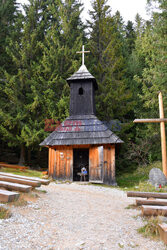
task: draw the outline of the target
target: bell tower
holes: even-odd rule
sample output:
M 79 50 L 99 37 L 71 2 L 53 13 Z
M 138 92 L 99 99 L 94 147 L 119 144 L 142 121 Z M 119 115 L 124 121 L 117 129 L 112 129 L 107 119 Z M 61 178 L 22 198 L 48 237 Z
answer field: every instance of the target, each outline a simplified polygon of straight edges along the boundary
M 82 46 L 82 52 L 76 52 L 78 53 L 82 53 L 82 65 L 77 72 L 73 74 L 70 78 L 66 79 L 70 87 L 70 116 L 83 115 L 95 115 L 96 111 L 95 110 L 95 102 L 94 98 L 95 92 L 98 88 L 98 86 L 95 78 L 89 72 L 84 64 L 84 53 L 88 53 L 90 51 L 84 51 L 84 46 Z

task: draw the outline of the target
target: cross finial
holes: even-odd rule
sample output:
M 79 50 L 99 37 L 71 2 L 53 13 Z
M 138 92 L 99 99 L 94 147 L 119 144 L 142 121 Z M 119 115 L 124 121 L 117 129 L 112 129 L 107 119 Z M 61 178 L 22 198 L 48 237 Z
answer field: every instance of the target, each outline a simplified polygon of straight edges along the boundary
M 86 53 L 90 53 L 90 51 L 85 51 L 84 48 L 84 44 L 82 47 L 82 51 L 75 52 L 77 53 L 81 53 L 82 55 L 82 65 L 84 65 L 84 54 Z

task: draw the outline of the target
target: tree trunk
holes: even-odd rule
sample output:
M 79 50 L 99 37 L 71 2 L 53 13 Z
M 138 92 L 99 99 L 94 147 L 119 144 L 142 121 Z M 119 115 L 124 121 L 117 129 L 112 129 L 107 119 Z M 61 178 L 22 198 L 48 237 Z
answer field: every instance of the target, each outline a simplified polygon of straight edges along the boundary
M 18 165 L 23 166 L 25 165 L 25 147 L 23 143 L 21 146 L 20 153 L 20 157 Z
M 28 165 L 31 165 L 31 149 L 29 147 L 28 152 Z

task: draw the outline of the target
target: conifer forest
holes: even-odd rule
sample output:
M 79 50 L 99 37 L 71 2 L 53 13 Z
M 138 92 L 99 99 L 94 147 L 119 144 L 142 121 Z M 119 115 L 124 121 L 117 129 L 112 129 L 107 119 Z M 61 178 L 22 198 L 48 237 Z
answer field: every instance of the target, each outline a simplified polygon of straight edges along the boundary
M 117 174 L 126 170 L 130 171 L 141 165 L 146 165 L 155 161 L 161 161 L 161 144 L 159 123 L 139 124 L 134 124 L 133 120 L 137 118 L 159 118 L 158 91 L 162 91 L 165 117 L 167 119 L 167 0 L 148 0 L 147 7 L 151 14 L 150 19 L 146 21 L 137 13 L 134 21 L 125 22 L 118 11 L 113 14 L 112 9 L 108 4 L 108 0 L 92 0 L 92 9 L 89 13 L 90 19 L 86 21 L 81 19 L 83 7 L 79 0 L 29 0 L 28 4 L 21 7 L 16 0 L 0 0 L 0 162 L 17 163 L 27 165 L 33 168 L 47 168 L 47 159 L 48 149 L 38 146 L 50 132 L 46 129 L 48 121 L 62 122 L 69 114 L 70 88 L 65 80 L 80 68 L 81 62 L 81 55 L 75 53 L 81 50 L 83 43 L 86 50 L 91 50 L 85 57 L 85 64 L 89 71 L 96 79 L 99 87 L 96 93 L 96 114 L 99 119 L 106 122 L 114 132 L 123 140 L 124 144 L 117 148 L 117 159 L 116 164 Z

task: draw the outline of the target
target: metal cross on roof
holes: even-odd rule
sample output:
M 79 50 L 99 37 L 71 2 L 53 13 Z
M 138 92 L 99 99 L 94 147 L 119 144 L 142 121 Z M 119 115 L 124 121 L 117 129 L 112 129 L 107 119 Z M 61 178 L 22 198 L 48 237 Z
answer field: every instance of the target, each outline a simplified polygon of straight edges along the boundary
M 85 51 L 84 48 L 84 44 L 82 47 L 82 51 L 75 52 L 77 53 L 81 53 L 82 55 L 82 65 L 84 65 L 84 54 L 86 53 L 90 53 L 90 51 Z

